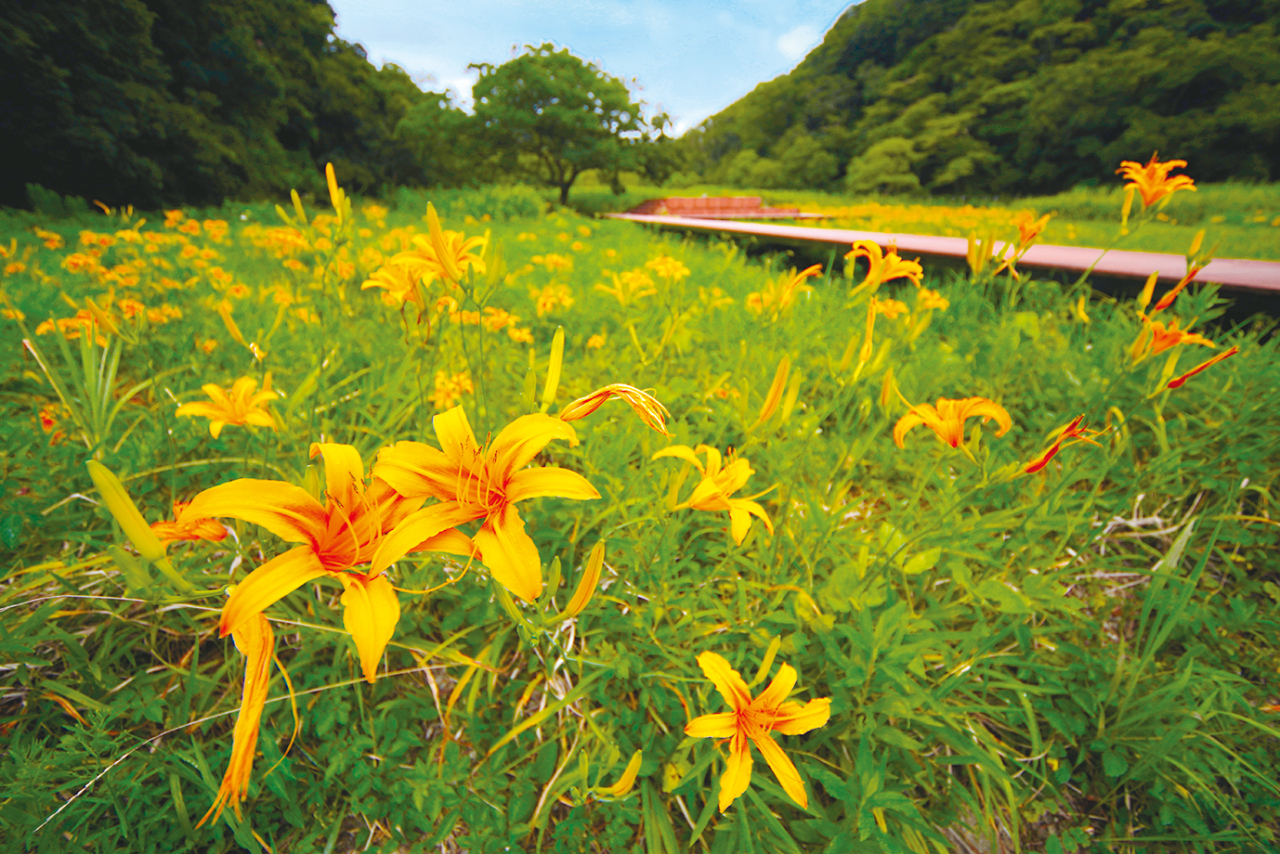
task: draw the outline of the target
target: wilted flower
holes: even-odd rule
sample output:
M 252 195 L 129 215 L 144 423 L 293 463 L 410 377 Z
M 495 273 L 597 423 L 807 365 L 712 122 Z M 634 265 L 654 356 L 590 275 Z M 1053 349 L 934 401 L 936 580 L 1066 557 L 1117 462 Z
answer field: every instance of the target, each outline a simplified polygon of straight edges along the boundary
M 1097 446 L 1097 442 L 1093 441 L 1094 436 L 1100 435 L 1103 431 L 1088 430 L 1083 423 L 1084 415 L 1077 417 L 1056 432 L 1053 443 L 1038 457 L 1024 468 L 1025 473 L 1030 474 L 1038 472 L 1044 468 L 1062 448 L 1083 442 Z
M 628 404 L 647 426 L 664 435 L 669 435 L 666 426 L 666 420 L 671 416 L 664 406 L 653 396 L 631 385 L 620 383 L 613 383 L 605 386 L 588 395 L 571 402 L 562 409 L 558 417 L 564 421 L 574 421 L 588 416 L 593 413 L 610 398 L 618 398 Z

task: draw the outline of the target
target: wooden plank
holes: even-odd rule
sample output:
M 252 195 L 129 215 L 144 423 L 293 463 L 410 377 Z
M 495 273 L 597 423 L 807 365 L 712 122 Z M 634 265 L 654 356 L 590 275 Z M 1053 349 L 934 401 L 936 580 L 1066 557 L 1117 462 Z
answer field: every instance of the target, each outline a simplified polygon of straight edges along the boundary
M 693 232 L 752 236 L 790 245 L 847 246 L 858 240 L 869 240 L 883 247 L 893 243 L 902 257 L 921 256 L 921 260 L 965 261 L 968 241 L 963 238 L 861 231 L 721 220 L 676 216 L 609 214 L 611 217 Z M 1037 245 L 1032 247 L 1018 264 L 1020 269 L 1051 269 L 1080 274 L 1093 265 L 1093 274 L 1102 277 L 1144 280 L 1155 270 L 1161 282 L 1176 282 L 1186 273 L 1186 258 L 1180 255 L 1120 250 L 1104 251 L 1096 248 L 1049 245 Z M 1224 288 L 1280 295 L 1280 262 L 1239 259 L 1215 259 L 1192 281 L 1217 283 Z

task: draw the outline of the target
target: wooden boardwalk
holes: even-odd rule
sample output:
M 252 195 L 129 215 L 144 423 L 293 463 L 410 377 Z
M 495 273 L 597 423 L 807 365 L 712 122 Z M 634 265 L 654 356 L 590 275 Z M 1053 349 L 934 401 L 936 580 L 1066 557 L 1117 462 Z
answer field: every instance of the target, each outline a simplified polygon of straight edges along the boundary
M 846 249 L 855 241 L 868 240 L 883 246 L 895 244 L 901 257 L 963 264 L 967 254 L 967 240 L 963 238 L 870 232 L 841 229 L 708 219 L 689 216 L 651 215 L 626 213 L 607 216 L 689 232 L 755 238 L 765 243 L 823 251 L 838 247 Z M 1160 282 L 1176 282 L 1186 274 L 1186 258 L 1180 255 L 1120 250 L 1103 251 L 1095 248 L 1048 245 L 1035 245 L 1018 263 L 1019 270 L 1057 270 L 1072 274 L 1082 273 L 1093 265 L 1093 275 L 1104 278 L 1144 280 L 1154 271 L 1158 272 Z M 1233 259 L 1214 259 L 1193 281 L 1220 284 L 1223 288 L 1268 297 L 1280 296 L 1280 262 Z

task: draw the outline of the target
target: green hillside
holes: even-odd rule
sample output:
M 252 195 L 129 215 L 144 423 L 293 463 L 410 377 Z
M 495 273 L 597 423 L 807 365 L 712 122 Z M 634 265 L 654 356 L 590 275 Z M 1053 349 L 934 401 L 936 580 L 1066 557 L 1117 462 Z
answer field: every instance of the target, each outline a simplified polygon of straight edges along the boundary
M 1049 193 L 1109 179 L 1121 159 L 1146 159 L 1154 152 L 1187 160 L 1197 180 L 1275 180 L 1280 171 L 1280 1 L 1262 0 L 868 0 L 847 10 L 816 49 L 792 73 L 767 82 L 681 138 L 691 171 L 707 180 L 744 186 L 944 193 Z

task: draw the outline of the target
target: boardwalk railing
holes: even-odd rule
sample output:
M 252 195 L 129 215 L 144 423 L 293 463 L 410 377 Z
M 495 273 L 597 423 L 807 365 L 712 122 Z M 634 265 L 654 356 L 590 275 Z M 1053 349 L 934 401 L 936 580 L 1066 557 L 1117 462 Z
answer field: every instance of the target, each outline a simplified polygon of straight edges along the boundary
M 710 220 L 702 216 L 682 216 L 624 213 L 607 216 L 690 232 L 756 238 L 772 244 L 819 250 L 835 247 L 847 248 L 856 240 L 870 240 L 882 246 L 896 245 L 900 256 L 963 263 L 967 255 L 968 241 L 963 238 L 901 234 L 723 220 Z M 1049 245 L 1036 245 L 1017 263 L 1020 269 L 1058 270 L 1079 275 L 1092 266 L 1095 277 L 1144 280 L 1155 270 L 1160 280 L 1175 282 L 1186 274 L 1186 259 L 1180 255 L 1119 250 L 1104 251 L 1096 248 Z M 1193 281 L 1217 283 L 1224 288 L 1250 292 L 1257 295 L 1280 296 L 1280 262 L 1233 259 L 1216 259 L 1199 272 Z

